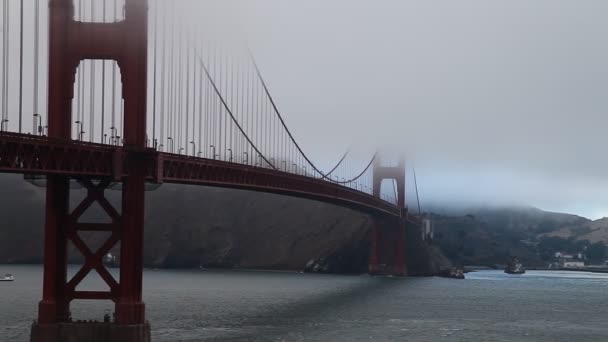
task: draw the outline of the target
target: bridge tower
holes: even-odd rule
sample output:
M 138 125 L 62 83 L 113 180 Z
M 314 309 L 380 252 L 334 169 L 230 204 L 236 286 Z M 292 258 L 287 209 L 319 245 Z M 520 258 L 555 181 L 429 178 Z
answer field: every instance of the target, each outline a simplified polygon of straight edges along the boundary
M 373 170 L 373 195 L 379 198 L 381 195 L 381 185 L 383 180 L 395 180 L 397 188 L 397 205 L 401 213 L 399 218 L 388 220 L 381 220 L 380 218 L 372 216 L 372 227 L 370 239 L 370 247 L 369 274 L 387 274 L 401 276 L 405 276 L 407 273 L 405 262 L 405 233 L 407 209 L 405 206 L 405 163 L 404 159 L 400 159 L 397 166 L 382 166 L 380 157 L 374 161 Z
M 100 336 L 106 336 L 108 341 L 150 341 L 150 329 L 145 319 L 145 307 L 142 301 L 142 276 L 145 156 L 150 151 L 146 149 L 146 112 L 148 32 L 148 0 L 125 0 L 124 20 L 111 23 L 78 22 L 74 18 L 74 0 L 49 0 L 49 25 L 48 132 L 49 138 L 67 140 L 71 139 L 72 115 L 71 111 L 76 71 L 80 61 L 87 59 L 116 60 L 121 72 L 124 104 L 124 147 L 116 149 L 117 165 L 124 165 L 123 170 L 117 170 L 114 181 L 122 181 L 122 207 L 119 214 L 104 196 L 104 191 L 113 179 L 76 178 L 88 191 L 86 198 L 71 212 L 69 203 L 71 178 L 66 175 L 48 176 L 46 200 L 43 289 L 43 297 L 39 304 L 38 320 L 32 327 L 31 341 L 93 340 L 93 334 L 100 341 Z M 116 304 L 112 323 L 96 323 L 84 328 L 82 323 L 71 323 L 70 302 L 74 299 L 100 299 L 111 300 Z M 109 224 L 80 223 L 79 218 L 93 202 L 98 202 L 111 219 Z M 84 256 L 85 264 L 72 279 L 67 279 L 67 248 L 70 241 Z M 103 256 L 120 241 L 120 282 L 114 279 L 102 263 Z M 76 286 L 92 271 L 97 271 L 109 287 L 110 291 L 77 291 Z M 111 234 L 107 241 L 96 251 L 92 251 L 77 234 L 81 231 L 105 231 Z

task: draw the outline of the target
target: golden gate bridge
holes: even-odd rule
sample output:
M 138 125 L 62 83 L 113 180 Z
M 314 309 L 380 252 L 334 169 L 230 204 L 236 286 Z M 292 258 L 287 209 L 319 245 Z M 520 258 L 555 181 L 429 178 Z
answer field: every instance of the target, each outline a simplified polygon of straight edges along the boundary
M 69 307 L 72 300 L 112 300 L 115 304 L 115 321 L 105 328 L 115 341 L 146 341 L 150 339 L 142 295 L 142 264 L 145 192 L 147 184 L 178 183 L 242 189 L 305 198 L 342 206 L 370 214 L 375 223 L 370 236 L 370 273 L 405 275 L 405 229 L 407 221 L 418 222 L 418 218 L 408 214 L 405 204 L 405 161 L 385 165 L 375 153 L 362 163 L 347 152 L 324 171 L 305 151 L 290 129 L 250 51 L 241 45 L 205 39 L 204 29 L 183 18 L 173 1 L 122 0 L 2 0 L 2 48 L 0 96 L 0 172 L 23 174 L 29 178 L 44 178 L 46 187 L 45 239 L 43 293 L 32 335 L 32 341 L 59 341 L 60 331 L 74 331 Z M 120 282 L 103 265 L 102 259 L 118 242 L 120 246 Z M 84 257 L 85 263 L 73 277 L 67 277 L 67 248 L 71 243 Z M 109 291 L 78 291 L 77 286 L 94 270 L 108 286 Z M 97 202 L 109 219 L 109 223 L 81 222 L 82 215 Z M 109 237 L 98 249 L 92 250 L 80 236 L 80 232 L 107 232 Z M 71 186 L 75 183 L 87 189 L 87 196 L 72 209 L 69 203 Z M 120 183 L 122 198 L 120 208 L 116 208 L 105 198 L 105 191 Z M 383 179 L 391 182 L 389 189 L 382 189 Z

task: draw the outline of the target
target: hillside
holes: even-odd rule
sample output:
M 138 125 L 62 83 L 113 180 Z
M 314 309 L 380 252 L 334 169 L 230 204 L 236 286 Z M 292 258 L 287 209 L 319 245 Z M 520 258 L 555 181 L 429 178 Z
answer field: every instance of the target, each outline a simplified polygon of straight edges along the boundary
M 145 265 L 152 267 L 230 267 L 284 269 L 302 269 L 310 259 L 331 259 L 330 272 L 364 272 L 367 266 L 370 219 L 365 215 L 346 209 L 317 202 L 268 194 L 215 188 L 182 186 L 165 184 L 158 189 L 146 193 Z M 608 241 L 608 219 L 593 221 L 574 215 L 549 212 L 525 206 L 472 208 L 456 211 L 449 208 L 437 211 L 448 214 L 432 214 L 435 230 L 435 243 L 453 263 L 472 265 L 489 265 L 502 264 L 511 256 L 518 256 L 528 265 L 544 266 L 554 249 L 571 249 L 575 252 L 590 242 Z M 0 213 L 2 217 L 0 233 L 0 263 L 39 263 L 42 257 L 44 198 L 44 188 L 40 188 L 23 181 L 22 177 L 0 175 Z M 408 262 L 413 273 L 428 274 L 448 264 L 437 250 L 425 248 L 419 250 L 416 231 L 408 234 Z M 108 197 L 115 203 L 119 203 L 119 191 L 108 191 Z M 97 244 L 101 237 L 90 234 L 82 237 Z M 79 254 L 72 247 L 70 261 L 79 262 Z M 84 196 L 83 190 L 73 190 L 72 199 Z M 89 219 L 99 217 L 100 213 L 94 210 L 85 216 Z
M 302 270 L 309 260 L 322 258 L 328 261 L 328 272 L 366 272 L 369 250 L 368 234 L 371 226 L 369 217 L 351 210 L 318 202 L 269 194 L 207 187 L 196 187 L 165 184 L 156 190 L 146 192 L 145 240 L 144 263 L 150 267 L 227 267 Z M 19 176 L 0 175 L 0 189 L 4 190 L 0 198 L 0 214 L 3 218 L 0 228 L 0 263 L 39 263 L 42 259 L 44 197 L 45 189 L 36 187 L 26 182 Z M 408 239 L 408 254 L 410 273 L 427 274 L 436 272 L 439 268 L 449 264 L 436 250 L 414 245 L 419 234 L 411 230 L 412 238 Z M 100 211 L 93 208 L 82 218 L 88 222 L 102 217 Z M 103 237 L 99 232 L 82 236 L 94 245 L 98 245 Z M 119 203 L 119 191 L 108 191 L 108 196 L 113 203 Z M 70 261 L 76 262 L 80 261 L 78 252 L 70 248 Z M 75 198 L 84 196 L 83 190 L 73 190 L 71 194 L 73 206 Z
M 588 235 L 582 234 L 577 235 L 573 232 L 586 231 L 587 227 L 595 227 L 596 223 L 580 216 L 568 214 L 548 212 L 532 207 L 518 206 L 511 207 L 490 207 L 469 209 L 464 213 L 449 215 L 433 215 L 435 226 L 435 241 L 449 258 L 456 263 L 470 265 L 490 265 L 503 264 L 512 256 L 519 256 L 527 265 L 545 266 L 547 262 L 547 256 L 553 251 L 541 251 L 538 246 L 546 237 L 558 234 L 565 240 L 579 240 L 585 244 L 588 236 L 601 233 L 601 229 L 590 231 Z M 589 239 L 589 244 L 596 241 Z
M 579 225 L 566 226 L 551 232 L 543 234 L 545 236 L 551 236 L 565 238 L 574 237 L 578 240 L 587 240 L 593 243 L 598 242 L 603 242 L 608 244 L 608 218 L 603 218 L 593 221 L 589 221 Z

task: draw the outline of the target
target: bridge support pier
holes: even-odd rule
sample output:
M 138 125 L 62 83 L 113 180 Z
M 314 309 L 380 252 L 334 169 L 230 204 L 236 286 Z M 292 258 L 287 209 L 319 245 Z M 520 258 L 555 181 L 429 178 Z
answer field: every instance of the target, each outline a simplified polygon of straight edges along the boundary
M 405 261 L 405 221 L 400 218 L 398 220 L 382 221 L 376 218 L 372 218 L 372 228 L 370 232 L 370 246 L 369 273 L 373 275 L 382 275 L 407 276 L 407 269 Z
M 373 196 L 381 198 L 381 185 L 383 180 L 388 179 L 396 182 L 397 200 L 397 206 L 401 209 L 400 217 L 389 221 L 382 221 L 378 218 L 372 217 L 372 228 L 370 234 L 370 247 L 369 274 L 385 275 L 406 276 L 407 272 L 405 260 L 405 241 L 407 208 L 405 208 L 405 161 L 401 159 L 396 166 L 382 166 L 378 157 L 375 161 L 373 171 Z

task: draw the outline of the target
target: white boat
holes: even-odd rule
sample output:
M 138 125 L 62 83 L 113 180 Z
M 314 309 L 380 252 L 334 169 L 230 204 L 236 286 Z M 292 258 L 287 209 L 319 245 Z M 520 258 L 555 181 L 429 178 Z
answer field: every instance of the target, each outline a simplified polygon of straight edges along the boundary
M 3 276 L 5 277 L 0 278 L 0 281 L 14 281 L 14 276 L 8 273 Z

